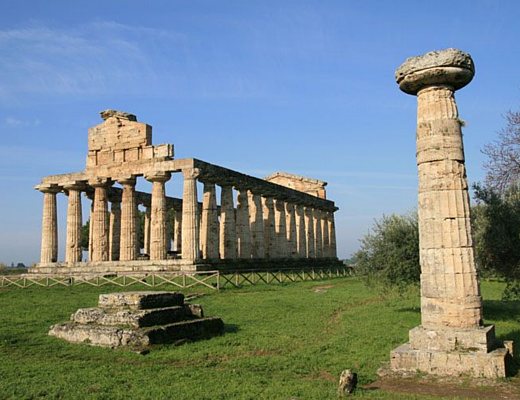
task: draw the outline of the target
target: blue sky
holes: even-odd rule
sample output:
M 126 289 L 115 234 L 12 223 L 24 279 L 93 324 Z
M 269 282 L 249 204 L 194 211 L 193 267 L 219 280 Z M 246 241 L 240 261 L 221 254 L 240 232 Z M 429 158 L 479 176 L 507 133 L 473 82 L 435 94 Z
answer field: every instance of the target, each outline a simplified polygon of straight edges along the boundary
M 437 49 L 456 47 L 473 54 L 477 72 L 473 83 L 457 93 L 460 114 L 467 124 L 464 134 L 469 181 L 483 179 L 481 147 L 495 138 L 507 110 L 518 109 L 520 94 L 519 1 L 195 1 L 3 1 L 0 25 L 0 262 L 36 262 L 39 256 L 42 195 L 33 189 L 43 175 L 83 170 L 85 161 L 88 127 L 100 123 L 99 110 L 113 108 L 131 112 L 154 127 L 154 144 L 174 143 L 177 158 L 193 157 L 261 177 L 280 170 L 327 180 L 329 197 L 341 208 L 336 217 L 339 256 L 347 257 L 359 247 L 359 238 L 368 231 L 374 219 L 393 212 L 403 213 L 414 209 L 416 202 L 415 127 L 416 99 L 399 91 L 394 79 L 394 70 L 408 57 Z M 66 198 L 59 198 L 61 248 L 65 223 Z M 173 182 L 166 190 L 175 196 L 180 182 Z M 149 190 L 145 181 L 139 188 Z

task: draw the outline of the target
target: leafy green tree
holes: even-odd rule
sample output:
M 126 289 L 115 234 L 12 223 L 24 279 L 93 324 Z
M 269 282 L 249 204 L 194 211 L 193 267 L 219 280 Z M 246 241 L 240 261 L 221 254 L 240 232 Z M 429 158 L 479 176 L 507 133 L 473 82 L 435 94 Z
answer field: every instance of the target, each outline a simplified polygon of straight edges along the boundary
M 356 266 L 356 270 L 367 277 L 369 281 L 377 281 L 387 285 L 402 287 L 411 284 L 419 282 L 420 278 L 419 247 L 419 241 L 417 213 L 407 215 L 397 215 L 383 216 L 380 220 L 376 220 L 370 232 L 361 239 L 361 249 L 354 255 Z
M 488 186 L 474 185 L 474 189 L 477 206 L 473 208 L 473 218 L 472 222 L 475 247 L 475 256 L 478 267 L 485 273 L 498 275 L 506 279 L 507 285 L 504 295 L 505 298 L 513 298 L 520 299 L 520 187 L 512 185 L 501 194 L 495 189 Z
M 90 219 L 88 219 L 82 227 L 81 232 L 81 240 L 80 242 L 82 250 L 87 251 L 89 250 L 89 233 Z

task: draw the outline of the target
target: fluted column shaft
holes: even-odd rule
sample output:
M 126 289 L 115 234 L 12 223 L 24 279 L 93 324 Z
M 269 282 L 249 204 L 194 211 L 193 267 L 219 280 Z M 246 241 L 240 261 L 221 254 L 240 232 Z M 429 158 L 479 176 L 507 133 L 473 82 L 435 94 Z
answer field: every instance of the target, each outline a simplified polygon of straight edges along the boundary
M 109 228 L 108 209 L 107 186 L 106 180 L 101 182 L 90 183 L 90 185 L 94 187 L 94 204 L 92 226 L 92 257 L 91 261 L 96 262 L 109 260 Z
M 287 257 L 288 253 L 287 248 L 287 235 L 286 222 L 285 203 L 283 200 L 276 199 L 274 200 L 275 218 L 276 244 L 276 257 L 282 258 Z
M 237 245 L 237 250 L 238 258 L 245 259 L 251 258 L 251 233 L 249 221 L 249 207 L 247 190 L 243 189 L 239 189 L 237 198 L 236 219 Z
M 219 259 L 219 231 L 218 210 L 216 200 L 216 193 L 215 184 L 210 182 L 204 182 L 204 187 L 201 223 L 200 234 L 202 257 L 204 259 Z
M 313 209 L 314 238 L 315 258 L 319 258 L 323 257 L 323 243 L 322 239 L 321 218 L 321 211 L 317 209 Z
M 463 149 L 461 128 L 453 90 L 445 86 L 435 86 L 426 88 L 418 92 L 417 157 L 419 179 L 419 205 L 418 209 L 420 244 L 422 326 L 433 327 L 440 325 L 466 328 L 479 326 L 482 319 L 481 300 L 474 259 L 470 220 L 470 208 Z
M 329 224 L 328 223 L 329 231 L 330 255 L 330 257 L 337 258 L 336 236 L 335 225 L 335 221 L 334 212 L 329 212 L 328 216 Z
M 166 217 L 167 212 L 165 190 L 165 182 L 170 179 L 170 173 L 157 173 L 152 175 L 147 176 L 146 179 L 152 182 L 151 210 L 150 223 L 150 260 L 162 260 L 166 259 L 167 251 L 166 246 L 167 236 Z
M 111 203 L 110 219 L 109 224 L 109 236 L 110 240 L 109 245 L 109 250 L 110 258 L 113 262 L 119 260 L 120 254 L 120 243 L 121 221 L 121 203 L 120 199 L 114 199 Z
M 57 214 L 56 195 L 59 189 L 49 188 L 40 188 L 39 190 L 43 192 L 44 197 L 43 206 L 42 226 L 41 249 L 40 263 L 48 263 L 57 262 L 58 252 L 58 241 L 57 218 Z
M 315 247 L 315 241 L 314 222 L 313 209 L 309 207 L 305 207 L 304 214 L 305 212 L 305 228 L 306 232 L 307 252 L 307 258 L 313 258 L 316 256 Z
M 128 179 L 126 180 L 118 181 L 123 185 L 121 208 L 121 219 L 120 242 L 120 261 L 126 261 L 135 260 L 137 257 L 137 238 L 136 215 L 137 210 L 136 206 L 135 179 Z
M 286 203 L 286 221 L 287 243 L 287 256 L 291 258 L 297 257 L 297 243 L 296 222 L 295 205 L 291 203 Z
M 267 258 L 273 258 L 277 257 L 277 245 L 275 225 L 275 216 L 274 203 L 272 198 L 268 197 L 262 197 L 263 205 L 264 231 L 264 240 L 265 254 Z
M 305 220 L 304 207 L 300 205 L 295 206 L 296 224 L 296 233 L 297 255 L 300 258 L 307 258 L 307 245 L 305 224 Z
M 221 187 L 221 203 L 220 226 L 220 257 L 223 259 L 236 259 L 237 255 L 236 226 L 235 223 L 235 214 L 233 198 L 233 190 L 231 186 L 226 185 Z
M 249 208 L 249 219 L 251 231 L 251 252 L 253 258 L 265 258 L 264 233 L 263 208 L 262 206 L 261 196 L 250 191 L 248 192 Z
M 330 248 L 328 219 L 327 214 L 325 211 L 321 211 L 321 221 L 322 243 L 322 256 L 326 258 L 330 257 Z
M 182 259 L 193 261 L 200 259 L 199 240 L 199 215 L 198 217 L 199 210 L 197 196 L 197 190 L 196 179 L 199 174 L 199 170 L 194 168 L 189 168 L 182 171 L 184 176 L 183 193 L 182 226 Z
M 64 187 L 68 194 L 67 223 L 66 234 L 66 242 L 65 261 L 68 263 L 76 263 L 81 261 L 82 257 L 81 239 L 82 219 L 81 194 L 80 187 L 73 185 Z

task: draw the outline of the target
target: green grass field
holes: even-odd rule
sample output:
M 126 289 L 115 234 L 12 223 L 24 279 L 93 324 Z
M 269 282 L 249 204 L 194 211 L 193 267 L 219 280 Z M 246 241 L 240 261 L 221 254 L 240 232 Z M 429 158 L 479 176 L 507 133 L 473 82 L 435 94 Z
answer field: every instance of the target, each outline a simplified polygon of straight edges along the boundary
M 226 334 L 212 339 L 178 346 L 155 347 L 145 356 L 123 350 L 115 350 L 68 343 L 46 335 L 50 325 L 67 320 L 77 308 L 96 306 L 98 294 L 124 290 L 116 287 L 67 287 L 16 289 L 0 289 L 0 399 L 282 399 L 335 399 L 337 380 L 342 369 L 351 368 L 358 372 L 361 386 L 377 379 L 376 371 L 389 357 L 389 350 L 406 341 L 408 330 L 420 322 L 418 290 L 413 290 L 401 295 L 367 287 L 357 278 L 339 278 L 327 281 L 255 286 L 208 293 L 194 301 L 203 305 L 207 316 L 221 316 L 226 324 Z M 503 284 L 485 281 L 482 285 L 486 323 L 495 323 L 498 337 L 520 341 L 520 302 L 500 302 Z M 360 388 L 356 394 L 356 398 L 407 399 L 426 399 L 435 397 L 408 395 Z

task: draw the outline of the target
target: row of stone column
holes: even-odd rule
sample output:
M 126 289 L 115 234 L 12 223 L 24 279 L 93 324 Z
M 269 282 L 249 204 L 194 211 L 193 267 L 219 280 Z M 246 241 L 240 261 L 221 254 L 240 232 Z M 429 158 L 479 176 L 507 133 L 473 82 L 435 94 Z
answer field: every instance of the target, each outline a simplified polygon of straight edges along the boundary
M 320 210 L 261 195 L 244 188 L 238 189 L 237 206 L 234 206 L 233 185 L 221 185 L 220 211 L 217 206 L 215 182 L 204 182 L 202 207 L 198 206 L 197 183 L 198 169 L 191 168 L 183 170 L 184 179 L 182 211 L 175 210 L 174 221 L 169 221 L 165 192 L 165 183 L 172 175 L 166 172 L 145 176 L 152 184 L 151 203 L 145 215 L 144 234 L 144 247 L 151 260 L 165 260 L 174 238 L 174 247 L 184 260 L 211 259 L 290 258 L 311 258 L 336 257 L 335 229 L 333 212 Z M 91 210 L 89 250 L 90 261 L 125 261 L 136 260 L 141 252 L 138 240 L 140 226 L 135 187 L 135 177 L 117 180 L 123 186 L 121 197 L 112 199 L 110 213 L 108 209 L 108 189 L 111 182 L 105 178 L 89 182 L 94 191 Z M 80 262 L 82 257 L 81 240 L 82 217 L 81 210 L 81 185 L 64 185 L 63 189 L 68 196 L 66 247 L 65 261 L 69 263 Z M 52 187 L 41 187 L 44 197 L 41 262 L 50 263 L 58 261 L 56 195 L 62 188 Z

